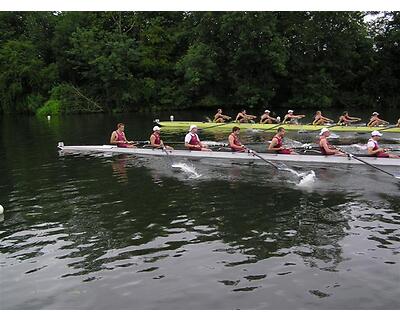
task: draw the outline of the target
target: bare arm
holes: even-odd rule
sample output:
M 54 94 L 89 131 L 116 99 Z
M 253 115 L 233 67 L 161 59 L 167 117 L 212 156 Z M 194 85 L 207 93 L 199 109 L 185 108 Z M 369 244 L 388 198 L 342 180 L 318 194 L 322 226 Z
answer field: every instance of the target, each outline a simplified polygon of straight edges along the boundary
M 268 148 L 268 150 L 274 151 L 278 151 L 282 149 L 281 147 L 274 147 L 277 145 L 278 141 L 276 138 L 273 138 Z
M 121 141 L 117 141 L 117 135 L 115 131 L 113 131 L 110 138 L 110 144 L 114 144 L 121 143 Z
M 328 144 L 326 140 L 325 140 L 323 141 L 322 142 L 322 148 L 324 149 L 325 153 L 331 155 L 336 154 L 336 152 L 329 148 Z

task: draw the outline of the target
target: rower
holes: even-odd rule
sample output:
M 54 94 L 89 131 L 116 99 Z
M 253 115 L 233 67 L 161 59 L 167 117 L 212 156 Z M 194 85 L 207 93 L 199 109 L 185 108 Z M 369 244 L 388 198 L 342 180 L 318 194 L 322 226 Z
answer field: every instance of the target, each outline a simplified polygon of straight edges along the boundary
M 353 117 L 349 116 L 348 112 L 346 111 L 344 111 L 342 115 L 339 118 L 338 125 L 348 125 L 355 122 L 361 121 L 361 118 Z
M 399 127 L 400 127 L 400 118 L 399 118 L 396 126 Z
M 196 125 L 191 125 L 188 134 L 187 133 L 184 140 L 185 144 L 185 148 L 186 146 L 189 150 L 198 151 L 212 151 L 212 150 L 207 148 L 207 145 L 203 144 L 200 140 L 197 134 L 198 129 Z
M 247 114 L 245 109 L 242 109 L 237 115 L 235 121 L 238 122 L 243 123 L 247 123 L 252 121 L 257 118 L 257 117 L 253 115 L 249 115 Z
M 224 123 L 226 119 L 227 120 L 230 120 L 231 118 L 230 116 L 224 115 L 222 113 L 222 109 L 217 109 L 217 112 L 214 117 L 214 122 L 219 123 Z
M 124 124 L 122 123 L 118 123 L 117 126 L 117 130 L 113 131 L 110 139 L 110 143 L 115 145 L 116 143 L 117 147 L 124 148 L 135 148 L 134 142 L 132 141 L 128 141 L 126 138 L 124 131 Z
M 285 135 L 285 130 L 283 127 L 279 127 L 276 134 L 269 145 L 268 150 L 272 151 L 276 151 L 279 154 L 297 154 L 292 149 L 283 147 L 283 139 Z
M 279 123 L 278 119 L 270 116 L 270 110 L 265 110 L 263 115 L 261 116 L 260 121 L 261 124 L 266 124 Z
M 314 117 L 313 125 L 324 125 L 328 123 L 328 122 L 332 122 L 334 121 L 330 119 L 323 116 L 321 111 L 317 111 Z
M 154 148 L 160 148 L 169 150 L 173 150 L 173 148 L 164 144 L 163 140 L 161 138 L 160 134 L 161 128 L 158 126 L 154 126 L 153 128 L 153 132 L 150 137 L 150 145 Z
M 400 156 L 399 156 L 392 154 L 386 153 L 391 149 L 381 148 L 380 149 L 378 142 L 383 134 L 378 131 L 374 131 L 371 133 L 371 137 L 367 143 L 368 153 L 370 156 L 374 156 L 380 158 L 400 158 Z
M 233 152 L 242 152 L 246 151 L 246 147 L 240 142 L 239 137 L 240 128 L 236 126 L 232 128 L 232 131 L 228 138 L 229 146 Z
M 320 150 L 323 155 L 338 155 L 342 156 L 345 155 L 345 154 L 337 149 L 329 143 L 327 139 L 330 135 L 330 133 L 329 129 L 326 128 L 322 128 L 321 130 L 318 144 L 319 144 Z
M 285 124 L 285 123 L 294 124 L 298 124 L 298 119 L 304 118 L 306 116 L 304 115 L 294 115 L 294 111 L 292 110 L 288 110 L 287 114 L 286 114 L 282 123 Z
M 384 120 L 379 118 L 379 113 L 377 112 L 373 112 L 373 113 L 368 124 L 367 125 L 368 127 L 372 127 L 382 125 L 388 124 L 390 123 Z

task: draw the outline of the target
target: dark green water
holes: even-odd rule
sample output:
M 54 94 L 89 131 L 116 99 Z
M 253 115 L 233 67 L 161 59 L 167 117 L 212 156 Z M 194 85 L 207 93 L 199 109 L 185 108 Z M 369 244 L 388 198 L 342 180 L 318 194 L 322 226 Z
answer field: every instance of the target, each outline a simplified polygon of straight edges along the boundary
M 6 209 L 0 223 L 0 309 L 399 309 L 400 302 L 400 187 L 391 178 L 364 167 L 294 167 L 300 172 L 315 171 L 316 181 L 302 188 L 290 175 L 277 173 L 267 166 L 243 165 L 212 161 L 184 161 L 197 175 L 172 169 L 167 159 L 148 159 L 125 156 L 99 156 L 59 155 L 56 149 L 57 141 L 63 141 L 69 145 L 106 143 L 116 122 L 124 120 L 128 138 L 146 140 L 152 125 L 153 116 L 121 116 L 94 115 L 65 117 L 48 122 L 26 117 L 0 118 L 0 203 Z M 242 133 L 244 141 L 250 142 L 273 136 L 250 131 Z M 344 136 L 340 137 L 343 143 L 365 142 L 366 136 Z M 289 137 L 301 141 L 313 141 L 313 136 L 294 134 Z M 202 137 L 208 140 L 227 140 L 221 133 L 215 136 L 209 133 Z M 182 134 L 167 134 L 163 140 L 183 140 Z M 387 143 L 399 143 L 399 136 L 392 135 Z M 174 117 L 190 117 L 182 113 Z

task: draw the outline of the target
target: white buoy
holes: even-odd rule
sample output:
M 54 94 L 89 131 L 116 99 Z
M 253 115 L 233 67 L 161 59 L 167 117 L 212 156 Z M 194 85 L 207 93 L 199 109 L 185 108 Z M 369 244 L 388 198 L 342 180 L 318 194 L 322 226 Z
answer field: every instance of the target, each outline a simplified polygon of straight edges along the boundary
M 4 210 L 3 206 L 1 204 L 0 206 L 0 215 L 3 214 Z
M 50 122 L 51 117 L 49 114 L 47 117 L 48 122 L 49 120 Z
M 171 122 L 174 121 L 174 116 L 172 115 L 171 114 L 170 119 Z

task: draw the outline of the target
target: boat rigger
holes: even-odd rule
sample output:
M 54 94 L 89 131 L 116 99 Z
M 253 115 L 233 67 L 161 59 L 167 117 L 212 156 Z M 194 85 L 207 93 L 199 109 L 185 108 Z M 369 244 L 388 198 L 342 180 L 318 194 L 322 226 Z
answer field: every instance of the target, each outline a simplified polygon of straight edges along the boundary
M 254 161 L 258 162 L 263 160 L 270 161 L 274 161 L 286 163 L 331 164 L 356 165 L 363 165 L 363 163 L 349 156 L 335 156 L 313 155 L 304 155 L 298 154 L 294 155 L 270 153 L 257 153 L 262 159 L 249 152 L 239 152 L 209 151 L 173 150 L 164 150 L 149 148 L 122 148 L 111 145 L 97 145 L 75 146 L 67 146 L 61 141 L 57 148 L 66 153 L 93 153 L 116 154 L 127 154 L 144 157 L 154 157 L 152 156 L 162 157 L 166 156 L 193 159 L 214 159 L 238 161 Z M 366 156 L 357 156 L 364 161 L 375 166 L 391 166 L 400 167 L 400 159 L 392 158 L 381 158 Z
M 323 128 L 329 128 L 330 131 L 341 132 L 350 132 L 369 133 L 373 131 L 378 130 L 390 133 L 400 133 L 400 127 L 392 126 L 383 126 L 375 127 L 344 125 L 307 125 L 285 124 L 271 124 L 249 123 L 239 123 L 235 122 L 227 123 L 214 123 L 206 122 L 184 121 L 161 121 L 155 120 L 156 123 L 164 129 L 175 130 L 186 130 L 192 125 L 196 125 L 198 128 L 203 129 L 226 131 L 231 130 L 235 125 L 241 129 L 247 129 L 272 131 L 279 126 L 289 131 L 302 131 L 317 132 Z

